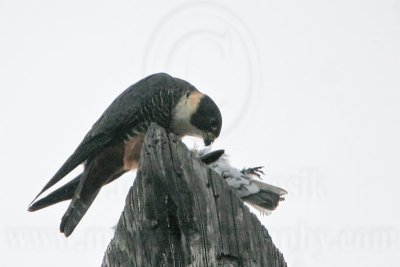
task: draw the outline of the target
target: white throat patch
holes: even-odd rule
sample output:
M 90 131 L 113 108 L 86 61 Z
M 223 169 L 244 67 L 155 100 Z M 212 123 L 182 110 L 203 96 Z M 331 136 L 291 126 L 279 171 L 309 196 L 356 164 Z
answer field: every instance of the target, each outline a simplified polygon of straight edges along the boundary
M 182 96 L 178 103 L 172 112 L 172 119 L 171 126 L 173 131 L 177 134 L 181 136 L 189 135 L 197 137 L 203 137 L 203 132 L 193 125 L 192 125 L 190 121 L 192 116 L 197 110 L 201 100 L 205 96 L 199 92 L 192 92 L 187 98 L 186 94 Z

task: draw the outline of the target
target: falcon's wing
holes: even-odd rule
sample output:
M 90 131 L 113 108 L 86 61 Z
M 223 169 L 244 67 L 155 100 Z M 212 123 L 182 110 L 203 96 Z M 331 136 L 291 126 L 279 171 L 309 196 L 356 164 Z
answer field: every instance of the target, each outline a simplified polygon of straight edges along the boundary
M 156 92 L 163 88 L 170 88 L 174 86 L 176 80 L 167 74 L 159 73 L 150 76 L 134 84 L 128 88 L 116 98 L 96 122 L 80 144 L 73 153 L 50 180 L 39 193 L 32 202 L 34 202 L 42 193 L 55 184 L 89 157 L 92 153 L 97 151 L 114 140 L 121 138 L 126 131 L 136 125 L 140 119 L 137 115 L 145 102 L 153 97 Z

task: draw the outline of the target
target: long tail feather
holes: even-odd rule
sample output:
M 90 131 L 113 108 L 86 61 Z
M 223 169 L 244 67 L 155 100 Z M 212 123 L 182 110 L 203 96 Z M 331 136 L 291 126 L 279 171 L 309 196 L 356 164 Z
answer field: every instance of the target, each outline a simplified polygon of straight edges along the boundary
M 63 217 L 60 226 L 60 231 L 67 237 L 72 233 L 96 197 L 100 190 L 99 187 L 97 190 L 88 194 L 82 195 L 82 199 L 80 196 L 75 196 L 66 212 Z
M 284 200 L 284 197 L 287 193 L 287 191 L 281 188 L 261 182 L 260 181 L 252 180 L 252 182 L 256 184 L 260 191 L 256 193 L 241 198 L 246 202 L 260 210 L 262 212 L 268 213 L 271 211 L 276 209 L 280 201 Z
M 36 196 L 30 204 L 30 205 L 44 192 L 58 182 L 69 173 L 79 165 L 85 161 L 88 157 L 94 150 L 107 142 L 109 138 L 105 135 L 99 135 L 88 140 L 84 139 L 75 151 L 47 183 L 43 188 Z

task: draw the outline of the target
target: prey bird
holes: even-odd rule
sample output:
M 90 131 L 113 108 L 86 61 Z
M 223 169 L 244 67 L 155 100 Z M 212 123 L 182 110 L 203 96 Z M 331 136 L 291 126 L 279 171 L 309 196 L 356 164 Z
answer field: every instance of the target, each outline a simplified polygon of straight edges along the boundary
M 142 144 L 147 130 L 151 122 L 156 123 L 167 130 L 182 137 L 188 135 L 202 138 L 206 146 L 210 145 L 220 134 L 222 123 L 222 118 L 218 107 L 210 97 L 202 93 L 189 83 L 181 79 L 172 77 L 164 73 L 159 73 L 147 77 L 129 87 L 116 98 L 95 123 L 72 154 L 33 200 L 28 210 L 34 211 L 61 201 L 72 199 L 68 208 L 61 220 L 60 230 L 65 236 L 69 236 L 74 230 L 104 185 L 113 181 L 126 172 L 137 168 Z M 68 183 L 42 199 L 35 201 L 40 195 L 55 184 L 82 163 L 84 164 L 84 171 Z
M 260 211 L 261 214 L 267 214 L 276 209 L 280 201 L 284 200 L 284 196 L 288 193 L 283 189 L 260 181 L 261 174 L 264 174 L 261 167 L 248 168 L 240 170 L 237 168 L 231 165 L 224 150 L 218 150 L 209 152 L 209 148 L 195 151 L 199 158 L 218 174 L 223 177 L 228 184 L 237 194 L 242 200 Z

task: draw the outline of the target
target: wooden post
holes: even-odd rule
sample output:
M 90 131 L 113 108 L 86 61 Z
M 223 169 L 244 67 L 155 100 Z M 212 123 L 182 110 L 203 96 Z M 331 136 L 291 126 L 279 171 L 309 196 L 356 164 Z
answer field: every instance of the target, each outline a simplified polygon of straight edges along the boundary
M 134 185 L 130 190 L 126 200 L 126 205 L 118 223 L 115 234 L 108 247 L 104 257 L 102 266 L 200 266 L 287 266 L 283 256 L 274 245 L 267 231 L 256 218 L 230 188 L 224 180 L 203 163 L 173 134 L 166 135 L 166 131 L 153 123 L 149 128 L 141 153 L 141 162 Z

